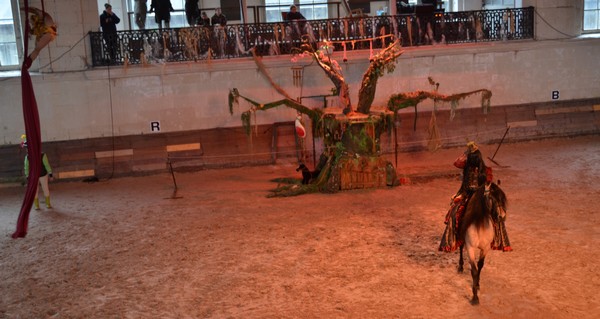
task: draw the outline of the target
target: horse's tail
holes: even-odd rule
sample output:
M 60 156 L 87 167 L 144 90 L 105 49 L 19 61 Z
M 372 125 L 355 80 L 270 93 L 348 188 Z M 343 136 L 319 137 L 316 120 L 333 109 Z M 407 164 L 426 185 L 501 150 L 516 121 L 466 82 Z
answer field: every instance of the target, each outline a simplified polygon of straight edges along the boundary
M 459 239 L 464 240 L 465 236 L 467 230 L 470 225 L 475 225 L 478 229 L 484 226 L 486 219 L 490 214 L 489 209 L 486 208 L 485 197 L 485 187 L 479 187 L 471 196 L 467 201 L 464 214 L 460 222 L 458 236 Z

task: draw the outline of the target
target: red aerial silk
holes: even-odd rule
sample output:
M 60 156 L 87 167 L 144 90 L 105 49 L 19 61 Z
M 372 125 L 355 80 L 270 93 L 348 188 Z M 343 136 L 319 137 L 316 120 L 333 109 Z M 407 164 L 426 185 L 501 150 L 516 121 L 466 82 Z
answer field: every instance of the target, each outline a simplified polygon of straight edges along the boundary
M 27 232 L 29 213 L 33 204 L 41 170 L 41 132 L 40 127 L 39 114 L 30 75 L 26 63 L 23 63 L 21 71 L 22 97 L 23 113 L 25 125 L 25 130 L 27 138 L 28 154 L 30 168 L 25 196 L 21 208 L 16 227 L 16 231 L 12 234 L 12 238 L 25 237 Z M 28 0 L 24 1 L 26 15 L 25 34 L 29 34 L 29 11 Z M 24 41 L 24 52 L 28 53 L 28 40 Z

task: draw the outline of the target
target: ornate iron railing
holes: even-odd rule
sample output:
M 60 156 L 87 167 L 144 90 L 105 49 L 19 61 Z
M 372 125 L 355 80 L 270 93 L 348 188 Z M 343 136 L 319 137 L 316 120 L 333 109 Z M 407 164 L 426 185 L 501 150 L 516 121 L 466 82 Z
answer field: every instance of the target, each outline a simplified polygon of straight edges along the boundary
M 358 17 L 291 22 L 228 25 L 223 28 L 201 27 L 119 31 L 115 34 L 104 34 L 100 32 L 90 32 L 93 66 L 192 61 L 211 59 L 224 59 L 251 56 L 251 48 L 259 55 L 272 55 L 289 54 L 305 40 L 317 47 L 322 41 L 327 41 L 337 50 L 359 50 L 383 47 L 398 38 L 404 47 L 427 45 L 531 39 L 534 37 L 534 7 L 527 8 L 441 13 L 433 12 L 426 14 L 403 14 L 392 16 Z

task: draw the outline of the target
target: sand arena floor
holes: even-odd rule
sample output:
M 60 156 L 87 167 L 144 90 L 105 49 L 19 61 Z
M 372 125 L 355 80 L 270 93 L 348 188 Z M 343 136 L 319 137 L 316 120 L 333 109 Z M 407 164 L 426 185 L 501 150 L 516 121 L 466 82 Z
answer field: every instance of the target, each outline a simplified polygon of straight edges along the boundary
M 268 191 L 278 186 L 269 180 L 280 177 L 300 177 L 292 163 L 257 167 L 176 173 L 179 199 L 172 199 L 173 184 L 169 173 L 143 177 L 112 179 L 91 184 L 80 182 L 56 182 L 50 185 L 54 209 L 32 211 L 27 238 L 12 239 L 25 187 L 4 184 L 0 191 L 0 318 L 479 318 L 600 318 L 600 305 L 600 136 L 588 136 L 503 145 L 494 160 L 507 167 L 492 166 L 509 198 L 507 228 L 514 252 L 491 252 L 482 273 L 479 307 L 470 305 L 471 273 L 456 273 L 457 254 L 437 252 L 450 199 L 460 184 L 452 164 L 462 149 L 399 154 L 399 175 L 413 176 L 412 184 L 394 188 L 349 191 L 335 194 L 314 194 L 285 198 L 267 198 Z M 485 157 L 492 155 L 497 145 L 480 145 Z

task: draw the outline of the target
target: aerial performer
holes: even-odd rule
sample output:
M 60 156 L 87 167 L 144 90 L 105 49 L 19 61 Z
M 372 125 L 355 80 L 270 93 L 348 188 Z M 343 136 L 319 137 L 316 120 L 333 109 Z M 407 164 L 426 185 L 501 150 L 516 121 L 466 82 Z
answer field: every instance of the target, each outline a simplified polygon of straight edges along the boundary
M 42 6 L 42 10 L 34 7 L 29 7 L 28 1 L 24 0 L 25 24 L 25 30 L 24 34 L 36 35 L 35 47 L 31 54 L 24 59 L 21 71 L 22 103 L 26 137 L 28 141 L 29 175 L 27 179 L 27 187 L 16 226 L 16 231 L 12 234 L 12 238 L 20 238 L 25 237 L 27 233 L 29 214 L 30 210 L 33 205 L 37 192 L 37 187 L 42 169 L 41 134 L 39 114 L 33 86 L 29 72 L 30 67 L 41 51 L 45 47 L 57 37 L 57 27 L 52 17 L 44 11 L 44 0 L 41 1 Z M 28 47 L 28 41 L 24 41 L 24 52 L 29 52 Z
M 30 14 L 30 35 L 36 35 L 35 47 L 31 54 L 25 58 L 24 63 L 27 69 L 31 66 L 32 62 L 36 59 L 42 49 L 55 39 L 57 35 L 57 27 L 52 17 L 44 11 L 34 7 L 29 7 L 20 9 L 24 11 L 27 9 L 27 13 Z

